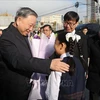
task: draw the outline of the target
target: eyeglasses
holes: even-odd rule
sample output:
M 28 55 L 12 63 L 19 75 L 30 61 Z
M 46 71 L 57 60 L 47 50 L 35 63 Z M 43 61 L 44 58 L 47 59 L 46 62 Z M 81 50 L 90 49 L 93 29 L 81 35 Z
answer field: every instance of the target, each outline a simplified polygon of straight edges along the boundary
M 68 26 L 73 27 L 76 23 L 77 22 L 73 23 L 66 21 L 64 21 L 64 25 L 70 25 Z

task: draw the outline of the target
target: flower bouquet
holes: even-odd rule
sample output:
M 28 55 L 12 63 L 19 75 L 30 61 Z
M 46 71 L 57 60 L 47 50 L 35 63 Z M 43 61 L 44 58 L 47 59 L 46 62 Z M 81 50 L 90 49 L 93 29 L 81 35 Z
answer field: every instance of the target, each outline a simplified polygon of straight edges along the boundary
M 29 36 L 29 38 L 28 38 L 31 50 L 33 57 L 41 58 L 45 59 L 46 58 L 48 59 L 53 53 L 54 52 L 54 48 L 55 38 L 56 38 L 54 34 L 55 33 L 52 33 L 50 38 L 48 39 L 44 33 L 42 33 L 40 38 L 38 38 L 35 36 L 33 37 Z M 46 76 L 47 76 L 46 74 L 34 73 L 33 72 L 31 79 L 33 82 L 32 89 L 29 95 L 29 96 L 28 100 L 33 100 L 42 99 L 44 100 L 45 98 L 45 96 L 46 84 L 47 86 L 46 81 Z M 38 77 L 38 79 L 35 78 Z M 41 65 L 40 67 L 42 67 Z

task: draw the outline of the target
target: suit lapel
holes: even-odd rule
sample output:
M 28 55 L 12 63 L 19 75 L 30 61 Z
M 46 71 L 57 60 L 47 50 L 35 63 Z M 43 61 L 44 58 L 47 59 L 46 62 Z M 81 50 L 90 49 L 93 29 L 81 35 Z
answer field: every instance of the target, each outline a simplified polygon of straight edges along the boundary
M 16 38 L 20 41 L 21 41 L 23 45 L 29 48 L 31 48 L 29 46 L 28 39 L 25 38 L 28 38 L 23 36 L 21 37 L 20 37 L 16 35 Z

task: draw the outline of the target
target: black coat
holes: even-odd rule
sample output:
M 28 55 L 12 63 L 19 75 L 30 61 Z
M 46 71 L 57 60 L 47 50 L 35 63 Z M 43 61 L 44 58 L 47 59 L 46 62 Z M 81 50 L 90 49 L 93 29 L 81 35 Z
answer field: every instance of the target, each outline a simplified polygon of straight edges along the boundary
M 0 100 L 27 100 L 29 92 L 30 92 L 31 87 L 30 78 L 33 72 L 36 72 L 48 74 L 50 73 L 50 68 L 51 60 L 45 59 L 46 60 L 35 58 L 33 58 L 31 52 L 27 39 L 27 37 L 24 37 L 15 27 L 11 24 L 8 28 L 3 31 L 3 35 L 0 38 L 0 55 L 1 53 L 0 62 L 0 96 Z M 6 99 L 3 99 L 4 98 Z
M 89 73 L 86 86 L 90 91 L 98 93 L 99 91 L 100 93 L 100 37 L 99 39 L 98 35 L 96 35 L 88 39 L 89 54 L 90 59 L 89 66 L 89 71 L 88 69 Z
M 88 61 L 88 52 L 87 41 L 87 37 L 81 32 L 77 32 L 77 30 L 75 34 L 82 36 L 81 37 L 80 44 L 82 51 L 83 57 L 87 63 Z M 79 55 L 79 51 L 78 48 L 74 48 L 77 50 L 75 50 L 75 54 L 76 56 Z

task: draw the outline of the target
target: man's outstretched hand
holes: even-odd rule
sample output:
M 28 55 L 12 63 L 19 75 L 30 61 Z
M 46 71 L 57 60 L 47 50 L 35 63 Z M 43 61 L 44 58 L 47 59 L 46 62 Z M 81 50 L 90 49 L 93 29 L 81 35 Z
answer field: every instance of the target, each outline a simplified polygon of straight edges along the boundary
M 63 60 L 59 58 L 57 59 L 53 59 L 51 63 L 50 68 L 52 70 L 61 72 L 65 73 L 67 71 L 68 73 L 69 69 L 69 65 L 63 62 L 60 62 Z

